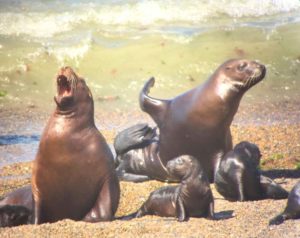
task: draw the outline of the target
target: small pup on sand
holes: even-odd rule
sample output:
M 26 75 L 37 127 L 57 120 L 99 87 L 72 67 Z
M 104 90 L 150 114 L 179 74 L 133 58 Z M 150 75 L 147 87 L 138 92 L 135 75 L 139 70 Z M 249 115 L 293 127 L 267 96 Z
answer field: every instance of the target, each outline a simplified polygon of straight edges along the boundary
M 215 185 L 218 192 L 226 199 L 230 201 L 238 201 L 257 200 L 270 198 L 273 199 L 282 199 L 287 198 L 288 192 L 268 177 L 262 176 L 258 168 L 260 162 L 261 154 L 259 149 L 256 145 L 249 142 L 243 141 L 236 145 L 233 150 L 228 152 L 220 161 L 215 173 Z
M 169 173 L 181 177 L 181 183 L 177 186 L 169 186 L 163 187 L 151 193 L 147 200 L 136 213 L 132 214 L 133 217 L 141 217 L 147 215 L 155 215 L 169 217 L 177 217 L 179 222 L 185 221 L 190 217 L 207 217 L 213 219 L 214 217 L 214 202 L 208 179 L 199 162 L 193 156 L 181 156 L 168 162 L 166 167 Z

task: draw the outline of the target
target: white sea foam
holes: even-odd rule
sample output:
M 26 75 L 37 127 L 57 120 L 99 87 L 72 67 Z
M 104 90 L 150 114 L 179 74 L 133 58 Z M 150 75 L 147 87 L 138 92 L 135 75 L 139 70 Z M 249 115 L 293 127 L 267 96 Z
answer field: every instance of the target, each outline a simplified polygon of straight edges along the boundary
M 129 30 L 133 28 L 141 29 L 150 28 L 162 28 L 168 26 L 200 26 L 208 23 L 215 24 L 217 19 L 248 18 L 256 18 L 268 16 L 300 9 L 300 0 L 254 0 L 250 1 L 240 0 L 205 1 L 195 0 L 164 0 L 134 1 L 130 0 L 124 1 L 107 1 L 95 0 L 88 3 L 80 3 L 80 1 L 71 2 L 67 0 L 55 2 L 50 1 L 45 2 L 35 0 L 33 5 L 30 1 L 25 1 L 20 10 L 20 3 L 15 5 L 8 4 L 8 0 L 2 0 L 0 4 L 2 4 L 0 14 L 0 34 L 5 35 L 19 35 L 23 34 L 35 37 L 43 38 L 51 37 L 60 33 L 64 33 L 75 29 L 83 25 L 97 29 L 107 28 L 120 30 L 120 27 L 125 30 Z
M 60 65 L 64 65 L 66 60 L 73 60 L 77 66 L 79 65 L 80 61 L 90 49 L 90 44 L 83 44 L 78 46 L 60 47 L 54 47 L 49 49 L 48 52 L 48 53 L 56 58 Z

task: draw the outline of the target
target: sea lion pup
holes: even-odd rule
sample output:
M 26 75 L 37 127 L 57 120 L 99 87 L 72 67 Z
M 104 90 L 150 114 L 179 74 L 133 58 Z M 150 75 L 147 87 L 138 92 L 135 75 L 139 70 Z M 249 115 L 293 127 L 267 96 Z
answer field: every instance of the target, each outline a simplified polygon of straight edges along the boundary
M 232 201 L 239 201 L 256 200 L 269 198 L 276 199 L 280 199 L 287 198 L 288 194 L 282 187 L 269 178 L 261 175 L 258 167 L 260 162 L 261 154 L 259 149 L 256 145 L 249 142 L 243 141 L 236 145 L 233 150 L 227 153 L 220 161 L 215 172 L 215 185 L 218 192 L 226 199 Z
M 167 180 L 175 181 L 175 180 L 179 181 L 179 178 L 176 179 L 169 174 L 166 168 L 161 162 L 158 153 L 158 136 L 156 132 L 156 128 L 151 128 L 145 123 L 141 123 L 130 127 L 124 130 L 117 134 L 114 141 L 114 147 L 117 155 L 116 159 L 117 163 L 117 169 L 116 167 L 117 174 L 120 180 L 135 182 L 141 182 L 146 181 L 151 179 L 155 179 L 163 181 L 169 181 Z
M 120 192 L 119 182 L 114 167 L 113 156 L 104 138 L 97 129 L 94 122 L 94 107 L 92 95 L 84 80 L 76 75 L 70 67 L 65 67 L 61 69 L 56 78 L 57 88 L 57 94 L 54 98 L 57 106 L 54 112 L 50 118 L 42 135 L 36 157 L 33 164 L 32 179 L 32 190 L 34 198 L 34 223 L 39 224 L 47 222 L 55 222 L 64 218 L 92 222 L 112 220 L 117 209 L 119 200 Z
M 146 82 L 140 94 L 140 105 L 141 109 L 150 115 L 157 125 L 160 131 L 159 140 L 159 157 L 165 166 L 169 160 L 184 154 L 192 155 L 198 159 L 212 182 L 213 178 L 213 172 L 218 160 L 232 149 L 232 142 L 230 126 L 237 110 L 241 99 L 245 92 L 262 80 L 265 76 L 266 70 L 265 66 L 256 62 L 242 59 L 233 59 L 227 61 L 220 66 L 216 70 L 205 83 L 170 100 L 165 100 L 153 98 L 148 95 L 150 88 L 154 85 L 155 79 L 153 78 Z
M 27 208 L 23 206 L 15 205 L 6 205 L 1 207 L 0 208 L 0 227 L 9 227 L 27 224 L 29 224 L 31 220 L 32 212 Z
M 199 162 L 194 157 L 185 155 L 169 161 L 166 167 L 169 173 L 181 178 L 181 183 L 177 186 L 166 186 L 152 192 L 147 200 L 136 213 L 129 215 L 130 218 L 136 217 L 141 217 L 147 215 L 155 215 L 169 217 L 177 217 L 178 221 L 184 221 L 191 217 L 207 217 L 213 220 L 214 216 L 214 202 L 208 179 Z
M 291 219 L 299 219 L 300 217 L 300 181 L 298 181 L 289 194 L 286 208 L 285 209 L 282 213 L 270 220 L 269 225 L 278 225 L 282 223 L 286 220 Z

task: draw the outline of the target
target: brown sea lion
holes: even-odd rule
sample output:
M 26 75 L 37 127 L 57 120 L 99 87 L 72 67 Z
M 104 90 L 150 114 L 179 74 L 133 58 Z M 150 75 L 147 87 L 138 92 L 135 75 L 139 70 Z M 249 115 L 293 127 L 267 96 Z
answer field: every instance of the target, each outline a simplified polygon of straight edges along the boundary
M 214 202 L 212 193 L 208 179 L 200 164 L 197 159 L 191 156 L 184 155 L 169 161 L 166 167 L 169 173 L 176 177 L 180 177 L 181 183 L 177 186 L 166 186 L 152 192 L 147 200 L 136 213 L 127 216 L 128 218 L 141 217 L 147 215 L 155 215 L 169 217 L 176 217 L 180 221 L 185 221 L 190 217 L 206 217 L 212 219 L 214 218 Z
M 242 201 L 266 199 L 283 199 L 288 197 L 288 192 L 279 185 L 269 178 L 261 175 L 260 170 L 258 168 L 260 162 L 261 154 L 257 145 L 244 141 L 237 144 L 232 151 L 229 151 L 220 161 L 216 168 L 214 181 L 217 191 L 226 199 L 232 201 Z
M 278 225 L 282 223 L 286 220 L 291 219 L 300 219 L 300 181 L 298 181 L 289 194 L 287 203 L 286 207 L 282 213 L 270 220 L 269 225 Z
M 241 99 L 245 92 L 264 78 L 267 69 L 263 65 L 253 61 L 233 59 L 227 61 L 221 65 L 205 83 L 170 100 L 164 100 L 152 98 L 148 94 L 150 89 L 154 84 L 155 81 L 153 77 L 146 83 L 140 94 L 140 105 L 141 109 L 149 114 L 156 123 L 160 131 L 159 140 L 159 157 L 162 163 L 166 165 L 168 161 L 183 154 L 187 154 L 195 156 L 201 163 L 211 180 L 213 180 L 213 172 L 216 164 L 219 159 L 232 149 L 232 141 L 230 127 L 232 121 L 237 110 Z
M 84 80 L 76 75 L 70 67 L 66 67 L 61 69 L 56 78 L 57 86 L 57 94 L 54 98 L 57 106 L 54 112 L 50 118 L 42 135 L 37 154 L 33 164 L 32 179 L 32 190 L 34 198 L 34 223 L 37 224 L 48 222 L 54 222 L 66 218 L 76 220 L 82 220 L 92 222 L 112 220 L 117 209 L 119 200 L 120 191 L 119 182 L 114 169 L 113 156 L 104 138 L 97 129 L 94 122 L 94 108 L 92 95 Z

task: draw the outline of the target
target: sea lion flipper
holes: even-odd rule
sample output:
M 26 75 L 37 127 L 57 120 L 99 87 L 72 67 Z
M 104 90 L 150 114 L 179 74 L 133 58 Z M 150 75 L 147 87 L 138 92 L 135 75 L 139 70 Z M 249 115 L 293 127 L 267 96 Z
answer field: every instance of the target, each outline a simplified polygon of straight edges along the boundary
M 212 198 L 209 205 L 207 217 L 208 219 L 215 220 L 214 207 L 214 200 L 212 194 L 211 196 Z
M 176 215 L 179 222 L 182 222 L 187 220 L 186 212 L 184 206 L 183 202 L 180 198 L 178 194 L 177 193 L 178 198 L 177 196 L 176 205 Z
M 281 214 L 275 217 L 269 221 L 269 225 L 278 225 L 284 222 L 287 218 L 288 217 L 284 216 L 284 214 Z
M 150 90 L 150 88 L 154 86 L 155 82 L 155 78 L 151 77 L 145 84 L 140 94 L 139 103 L 140 101 L 140 108 L 151 116 L 156 123 L 158 125 L 162 124 L 162 123 L 164 119 L 166 110 L 168 105 L 170 101 L 168 100 L 155 99 L 155 98 L 149 96 L 148 94 Z
M 278 184 L 271 179 L 262 175 L 260 177 L 260 183 L 263 195 L 263 198 L 280 199 L 284 199 L 288 197 L 289 193 L 283 188 Z
M 137 148 L 141 148 L 147 145 L 156 135 L 156 128 L 152 128 L 146 123 L 139 123 L 124 130 L 118 133 L 114 141 L 114 147 L 118 155 L 123 154 L 132 149 Z

